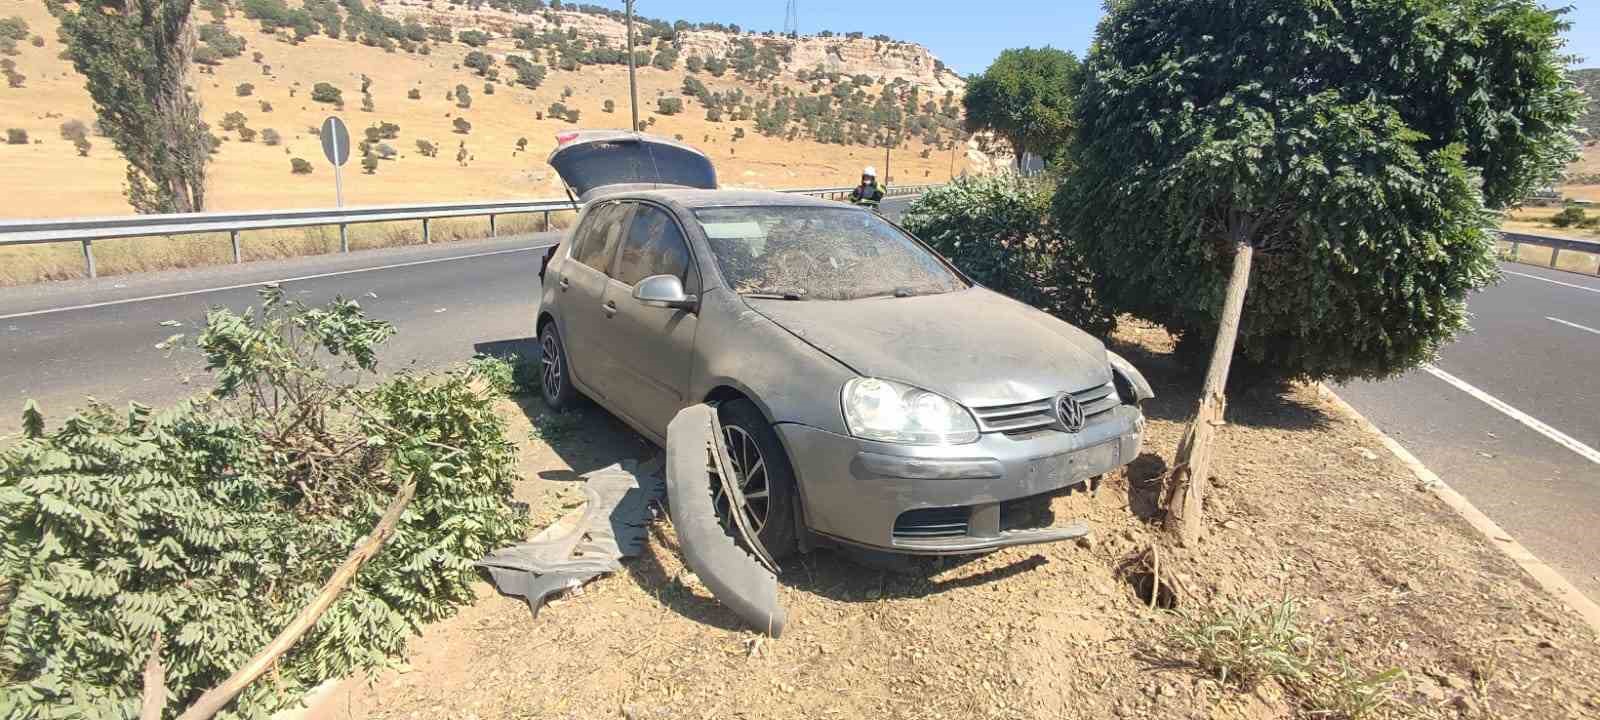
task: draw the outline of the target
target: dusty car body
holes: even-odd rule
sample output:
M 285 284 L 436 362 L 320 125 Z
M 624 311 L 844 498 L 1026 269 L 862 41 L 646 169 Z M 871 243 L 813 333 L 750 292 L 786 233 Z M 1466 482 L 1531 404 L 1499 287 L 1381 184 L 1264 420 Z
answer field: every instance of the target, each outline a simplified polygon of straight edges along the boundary
M 1056 318 L 978 286 L 920 242 L 871 211 L 810 197 L 772 192 L 715 190 L 715 171 L 701 153 L 669 140 L 619 131 L 589 131 L 567 135 L 549 160 L 585 204 L 571 232 L 547 257 L 537 318 L 544 400 L 558 409 L 585 395 L 661 445 L 668 425 L 681 409 L 704 402 L 716 403 L 754 528 L 775 556 L 824 540 L 898 553 L 939 554 L 979 552 L 1010 545 L 1059 539 L 1044 530 L 1007 528 L 1010 504 L 1078 484 L 1130 462 L 1137 454 L 1145 421 L 1138 404 L 1152 394 L 1140 372 L 1092 336 Z

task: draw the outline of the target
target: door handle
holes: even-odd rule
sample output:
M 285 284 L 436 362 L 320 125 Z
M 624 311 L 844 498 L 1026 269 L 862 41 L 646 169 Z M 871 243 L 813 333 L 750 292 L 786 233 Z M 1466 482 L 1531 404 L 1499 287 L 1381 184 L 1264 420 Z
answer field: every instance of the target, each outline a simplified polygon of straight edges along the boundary
M 618 312 L 618 307 L 614 301 L 607 301 L 602 305 L 602 309 L 608 318 L 613 316 Z
M 560 279 L 559 284 L 560 289 L 564 291 L 570 287 L 570 280 L 564 277 Z

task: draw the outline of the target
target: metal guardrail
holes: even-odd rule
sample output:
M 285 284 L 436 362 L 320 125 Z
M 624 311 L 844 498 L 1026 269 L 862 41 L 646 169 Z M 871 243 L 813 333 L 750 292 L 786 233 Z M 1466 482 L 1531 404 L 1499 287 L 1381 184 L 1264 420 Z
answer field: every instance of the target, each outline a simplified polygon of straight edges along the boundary
M 1548 267 L 1557 268 L 1560 253 L 1564 250 L 1600 256 L 1600 242 L 1568 238 L 1534 235 L 1523 233 L 1501 232 L 1502 240 L 1510 244 L 1510 259 L 1514 262 L 1521 262 L 1518 256 L 1522 245 L 1551 248 L 1551 252 Z M 1594 274 L 1600 275 L 1600 263 L 1598 263 Z
M 348 226 L 353 224 L 402 221 L 421 221 L 423 243 L 431 243 L 430 220 L 445 218 L 488 216 L 490 238 L 497 235 L 496 218 L 501 215 L 543 213 L 545 229 L 550 228 L 550 213 L 573 210 L 573 202 L 567 199 L 502 201 L 368 206 L 321 209 L 190 213 L 35 220 L 0 220 L 0 246 L 65 242 L 80 242 L 88 277 L 97 277 L 93 245 L 94 240 L 213 233 L 229 233 L 234 263 L 242 262 L 240 235 L 241 231 L 337 225 L 340 233 L 340 252 L 349 252 Z M 827 187 L 783 191 L 835 199 L 845 198 L 854 187 Z M 885 196 L 918 195 L 934 185 L 907 185 L 888 188 Z

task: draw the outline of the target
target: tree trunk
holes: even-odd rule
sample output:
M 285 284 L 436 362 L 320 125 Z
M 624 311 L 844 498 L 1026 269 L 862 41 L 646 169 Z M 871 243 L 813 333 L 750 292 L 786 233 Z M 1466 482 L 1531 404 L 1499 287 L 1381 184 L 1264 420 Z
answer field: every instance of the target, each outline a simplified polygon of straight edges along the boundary
M 1163 528 L 1183 545 L 1194 546 L 1201 534 L 1202 501 L 1209 476 L 1216 427 L 1222 424 L 1225 410 L 1225 388 L 1237 338 L 1242 309 L 1249 282 L 1253 251 L 1248 232 L 1235 232 L 1235 258 L 1225 296 L 1221 321 L 1195 417 L 1179 445 L 1165 502 L 1166 514 Z

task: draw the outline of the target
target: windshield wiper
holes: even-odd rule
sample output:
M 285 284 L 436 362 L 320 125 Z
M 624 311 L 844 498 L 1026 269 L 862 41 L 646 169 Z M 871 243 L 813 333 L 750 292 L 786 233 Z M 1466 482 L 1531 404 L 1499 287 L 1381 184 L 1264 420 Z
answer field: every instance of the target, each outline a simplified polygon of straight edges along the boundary
M 805 300 L 804 294 L 799 292 L 787 291 L 780 292 L 754 292 L 740 293 L 743 297 L 761 299 L 774 299 L 796 301 Z
M 862 296 L 858 299 L 882 298 L 887 297 L 900 298 L 911 297 L 918 294 L 908 287 L 899 287 L 890 292 L 878 293 L 870 295 Z

